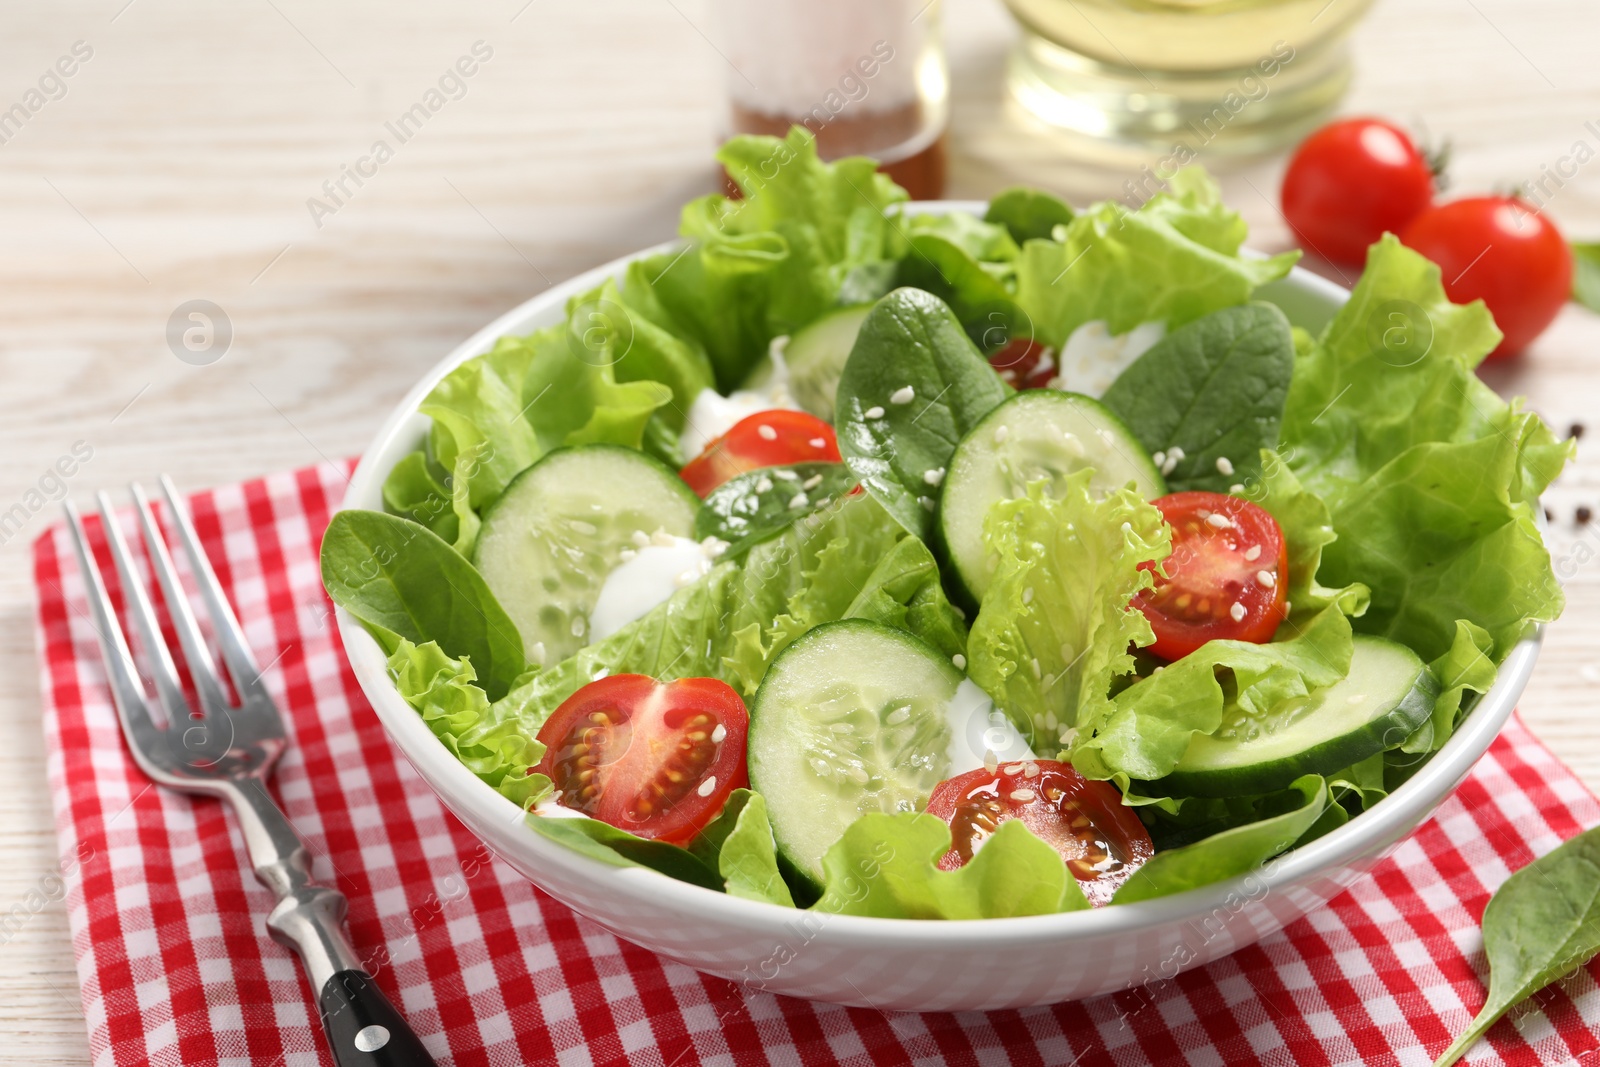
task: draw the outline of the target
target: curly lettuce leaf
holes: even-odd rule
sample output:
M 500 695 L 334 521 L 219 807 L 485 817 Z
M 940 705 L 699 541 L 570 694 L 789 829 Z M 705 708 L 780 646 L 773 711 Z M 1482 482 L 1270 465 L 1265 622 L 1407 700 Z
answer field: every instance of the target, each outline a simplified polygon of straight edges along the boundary
M 933 815 L 912 813 L 892 814 L 870 813 L 851 824 L 823 858 L 826 889 L 812 911 L 891 918 L 968 919 L 1047 914 L 1088 908 L 1089 904 L 1057 852 L 1016 820 L 1005 821 L 968 863 L 955 871 L 939 871 L 937 862 L 951 846 L 950 826 Z
M 488 696 L 478 683 L 476 672 L 468 659 L 451 659 L 432 641 L 418 645 L 402 638 L 386 663 L 398 691 L 446 747 L 474 774 L 521 805 L 531 804 L 547 794 L 552 784 L 544 775 L 532 773 L 546 750 L 534 736 L 509 724 L 489 725 L 494 718 Z
M 784 138 L 738 136 L 723 146 L 717 157 L 744 195 L 738 200 L 715 194 L 691 202 L 683 209 L 679 232 L 692 243 L 685 249 L 651 258 L 640 270 L 665 312 L 703 344 L 722 390 L 735 388 L 765 352 L 772 337 L 793 332 L 836 305 L 855 279 L 903 256 L 904 245 L 885 209 L 906 199 L 906 193 L 878 171 L 875 161 L 856 156 L 824 164 L 817 155 L 814 136 L 797 126 Z
M 969 674 L 1013 719 L 1026 736 L 1040 738 L 1034 749 L 1050 746 L 1062 729 L 1098 716 L 1114 678 L 1133 672 L 1135 662 L 1128 646 L 1148 646 L 1155 638 L 1143 614 L 1128 607 L 1131 598 L 1154 581 L 1141 564 L 1164 559 L 1170 551 L 1170 532 L 1159 511 L 1126 488 L 1099 499 L 1088 488 L 1093 471 L 1085 470 L 1068 477 L 1058 498 L 1047 497 L 1042 484 L 1030 485 L 1027 497 L 996 504 L 985 519 L 985 541 L 1000 561 L 968 638 Z
M 481 511 L 499 497 L 513 478 L 549 450 L 565 445 L 604 442 L 639 448 L 652 415 L 672 400 L 672 390 L 660 381 L 619 381 L 610 360 L 610 344 L 597 329 L 589 332 L 596 346 L 592 352 L 565 325 L 546 328 L 526 337 L 500 337 L 491 351 L 462 363 L 437 384 L 418 408 L 432 420 L 425 448 L 398 463 L 385 481 L 385 507 L 427 526 L 468 556 L 477 537 Z
M 1299 256 L 1297 251 L 1262 260 L 1241 258 L 1238 253 L 1247 231 L 1242 218 L 1222 205 L 1218 188 L 1201 170 L 1181 170 L 1170 183 L 1171 191 L 1158 194 L 1136 211 L 1112 200 L 1096 204 L 1054 230 L 1060 239 L 1026 241 L 1016 265 L 1017 302 L 1031 318 L 1037 338 L 1059 347 L 1078 325 L 1102 319 L 1112 334 L 1123 334 L 1145 321 L 1163 321 L 1171 330 L 1211 312 L 1246 302 L 1258 286 L 1284 276 Z
M 1453 305 L 1444 294 L 1438 267 L 1387 236 L 1369 251 L 1367 271 L 1319 341 L 1298 357 L 1283 424 L 1283 450 L 1300 481 L 1327 503 L 1337 539 L 1325 551 L 1324 574 L 1330 582 L 1363 582 L 1373 590 L 1372 605 L 1358 628 L 1405 643 L 1430 660 L 1446 655 L 1458 640 L 1459 622 L 1468 622 L 1488 633 L 1493 660 L 1501 660 L 1532 623 L 1554 619 L 1564 600 L 1534 520 L 1534 502 L 1572 453 L 1536 416 L 1498 398 L 1472 371 L 1501 338 L 1483 304 Z

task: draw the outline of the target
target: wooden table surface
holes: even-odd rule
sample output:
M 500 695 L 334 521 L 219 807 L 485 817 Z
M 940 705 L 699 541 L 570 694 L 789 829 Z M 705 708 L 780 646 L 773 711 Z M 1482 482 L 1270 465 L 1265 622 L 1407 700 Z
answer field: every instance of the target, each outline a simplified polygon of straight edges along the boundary
M 46 5 L 8 5 L 0 35 L 0 108 L 19 98 L 64 54 L 90 55 L 0 151 L 0 509 L 6 512 L 74 445 L 93 453 L 69 484 L 74 497 L 166 471 L 191 489 L 359 452 L 392 405 L 421 373 L 482 323 L 564 277 L 673 234 L 680 203 L 713 187 L 724 63 L 708 40 L 704 0 L 509 0 L 201 3 L 196 0 L 74 0 Z M 1479 190 L 1534 179 L 1582 141 L 1600 147 L 1600 79 L 1588 0 L 1383 0 L 1356 33 L 1357 78 L 1347 108 L 1387 114 L 1453 140 L 1456 189 Z M 1001 70 L 1015 31 L 997 0 L 945 0 L 954 92 L 949 196 L 978 198 L 1017 181 L 1051 186 L 1079 201 L 1117 193 L 1125 175 L 1079 167 L 1005 99 Z M 28 544 L 57 517 L 52 502 L 0 549 L 0 912 L 23 900 L 57 864 L 40 729 Z M 1569 609 L 1550 632 L 1522 708 L 1527 721 L 1593 787 L 1600 788 L 1600 741 L 1590 711 L 1600 691 L 1600 565 L 1573 545 L 1600 535 L 1572 524 L 1576 504 L 1600 504 L 1600 467 L 1583 457 L 1552 492 L 1557 558 L 1570 559 Z M 44 1065 L 82 1063 L 88 1053 L 63 905 L 53 901 L 0 946 L 0 1061 Z M 1559 428 L 1592 415 L 1600 392 L 1600 318 L 1571 307 L 1523 360 L 1493 377 L 1503 391 L 1522 393 Z M 478 40 L 493 50 L 460 99 L 449 103 L 333 216 L 314 220 L 305 205 Z M 169 315 L 189 299 L 214 301 L 233 324 L 232 348 L 208 367 L 178 361 L 164 340 Z M 1264 249 L 1290 244 L 1275 207 L 1279 158 L 1226 170 L 1223 183 Z M 1571 236 L 1600 237 L 1600 163 L 1565 184 L 1547 208 Z

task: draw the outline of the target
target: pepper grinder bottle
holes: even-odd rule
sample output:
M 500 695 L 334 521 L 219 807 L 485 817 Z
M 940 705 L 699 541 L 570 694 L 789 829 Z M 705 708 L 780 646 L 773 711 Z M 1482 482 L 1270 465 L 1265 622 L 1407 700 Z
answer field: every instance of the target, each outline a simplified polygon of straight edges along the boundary
M 939 0 L 713 0 L 727 71 L 729 132 L 783 136 L 793 124 L 805 125 L 816 137 L 820 155 L 827 161 L 850 155 L 869 155 L 916 200 L 941 197 L 945 178 L 944 136 L 948 120 L 948 76 L 940 30 Z

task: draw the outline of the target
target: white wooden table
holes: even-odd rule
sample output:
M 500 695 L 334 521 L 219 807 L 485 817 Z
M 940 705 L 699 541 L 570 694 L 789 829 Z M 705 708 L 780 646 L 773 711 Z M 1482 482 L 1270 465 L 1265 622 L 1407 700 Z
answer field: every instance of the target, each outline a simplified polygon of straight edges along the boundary
M 672 234 L 681 202 L 713 188 L 723 63 L 706 39 L 704 0 L 512 0 L 202 3 L 197 0 L 84 0 L 7 9 L 0 26 L 0 108 L 20 99 L 61 56 L 93 51 L 0 151 L 0 513 L 12 507 L 78 441 L 93 454 L 69 484 L 73 496 L 166 471 L 189 488 L 357 453 L 404 389 L 466 334 L 556 280 Z M 1583 122 L 1600 117 L 1600 76 L 1586 0 L 1383 0 L 1357 34 L 1358 77 L 1349 108 L 1418 121 L 1454 141 L 1457 188 L 1474 190 L 1532 179 L 1581 139 L 1600 146 Z M 1118 192 L 1123 176 L 1076 166 L 1004 99 L 1002 61 L 1015 31 L 996 0 L 946 0 L 954 96 L 950 196 L 982 197 L 1007 184 L 1033 181 L 1083 200 Z M 39 722 L 28 542 L 56 518 L 52 502 L 0 547 L 0 912 L 26 899 L 57 862 Z M 86 1042 L 63 906 L 54 900 L 0 946 L 0 1060 L 44 1066 L 84 1062 Z M 1600 691 L 1600 561 L 1574 567 L 1567 614 L 1552 630 L 1522 709 L 1530 724 L 1593 786 L 1600 788 L 1600 742 L 1590 710 Z M 1563 426 L 1600 411 L 1600 319 L 1571 308 L 1523 361 L 1493 377 Z M 478 40 L 492 50 L 466 87 L 319 227 L 306 205 Z M 235 333 L 226 357 L 208 367 L 180 363 L 164 341 L 173 308 L 198 297 L 223 307 Z M 1223 181 L 1264 249 L 1290 244 L 1275 208 L 1278 159 L 1228 172 Z M 1600 164 L 1570 182 L 1548 206 L 1569 234 L 1600 237 Z M 1600 504 L 1600 466 L 1582 461 L 1553 493 L 1560 545 L 1600 536 L 1570 527 L 1576 503 Z

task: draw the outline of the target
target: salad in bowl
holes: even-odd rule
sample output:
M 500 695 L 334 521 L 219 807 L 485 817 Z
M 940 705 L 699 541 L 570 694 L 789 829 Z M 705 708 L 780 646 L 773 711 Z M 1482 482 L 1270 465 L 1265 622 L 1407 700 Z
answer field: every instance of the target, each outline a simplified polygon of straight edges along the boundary
M 1184 171 L 1142 206 L 1105 202 L 1078 211 L 1039 190 L 1008 190 L 979 212 L 919 210 L 865 158 L 822 163 L 804 130 L 783 138 L 736 138 L 720 154 L 743 197 L 707 196 L 684 207 L 681 243 L 641 256 L 568 302 L 564 321 L 493 345 L 444 374 L 417 409 L 430 420 L 425 440 L 384 474 L 381 510 L 340 511 L 323 539 L 322 572 L 331 598 L 378 641 L 393 689 L 461 765 L 524 812 L 521 829 L 579 854 L 777 908 L 888 919 L 1002 919 L 1123 906 L 1238 877 L 1379 807 L 1449 741 L 1518 643 L 1563 602 L 1536 520 L 1537 499 L 1570 454 L 1535 415 L 1497 397 L 1473 372 L 1501 336 L 1483 305 L 1452 306 L 1434 265 L 1385 236 L 1347 301 L 1312 333 L 1269 299 L 1297 258 L 1244 253 L 1245 226 L 1201 171 Z

